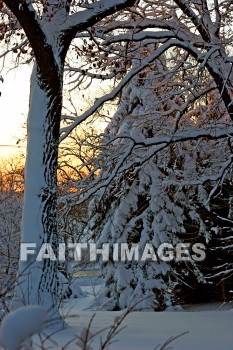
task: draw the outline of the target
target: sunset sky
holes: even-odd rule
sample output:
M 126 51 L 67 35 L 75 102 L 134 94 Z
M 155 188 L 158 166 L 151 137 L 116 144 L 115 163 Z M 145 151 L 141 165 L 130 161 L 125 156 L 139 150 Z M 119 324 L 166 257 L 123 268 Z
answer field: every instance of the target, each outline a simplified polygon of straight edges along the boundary
M 8 73 L 3 75 L 4 83 L 0 83 L 0 89 L 1 93 L 0 102 L 0 116 L 1 120 L 0 137 L 0 158 L 8 157 L 15 154 L 19 152 L 19 151 L 16 145 L 17 140 L 23 136 L 25 132 L 22 127 L 26 120 L 27 113 L 28 109 L 29 91 L 30 69 L 28 66 L 21 66 L 17 70 L 13 70 Z
M 18 154 L 25 150 L 25 148 L 19 149 L 17 145 L 17 140 L 25 136 L 26 131 L 22 124 L 25 124 L 28 112 L 29 100 L 30 82 L 31 66 L 27 65 L 20 65 L 19 68 L 12 70 L 8 73 L 0 72 L 0 76 L 2 75 L 4 79 L 4 83 L 0 82 L 0 90 L 1 94 L 0 101 L 0 116 L 1 120 L 0 137 L 0 159 L 8 158 Z M 101 88 L 107 87 L 105 92 L 98 86 L 94 84 L 95 87 L 85 90 L 85 95 L 88 102 L 89 102 L 102 94 L 106 93 L 109 88 L 108 84 L 104 83 Z M 86 103 L 77 92 L 72 92 L 72 98 L 75 105 L 80 107 L 80 103 L 87 108 Z M 98 121 L 95 126 L 96 126 L 103 132 L 107 124 L 102 121 Z M 108 107 L 113 114 L 114 108 L 112 107 Z M 64 96 L 65 101 L 67 101 L 65 94 Z

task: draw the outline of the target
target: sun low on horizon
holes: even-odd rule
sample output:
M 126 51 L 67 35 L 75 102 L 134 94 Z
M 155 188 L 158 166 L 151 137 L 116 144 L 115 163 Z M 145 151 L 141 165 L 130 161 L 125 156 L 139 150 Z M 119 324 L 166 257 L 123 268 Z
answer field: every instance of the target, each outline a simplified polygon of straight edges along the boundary
M 19 149 L 17 141 L 25 136 L 25 128 L 22 127 L 25 124 L 28 111 L 29 101 L 30 79 L 30 67 L 25 65 L 10 71 L 3 76 L 4 82 L 0 84 L 1 97 L 0 98 L 0 119 L 1 117 L 0 126 L 0 159 L 12 157 L 22 152 L 21 148 Z

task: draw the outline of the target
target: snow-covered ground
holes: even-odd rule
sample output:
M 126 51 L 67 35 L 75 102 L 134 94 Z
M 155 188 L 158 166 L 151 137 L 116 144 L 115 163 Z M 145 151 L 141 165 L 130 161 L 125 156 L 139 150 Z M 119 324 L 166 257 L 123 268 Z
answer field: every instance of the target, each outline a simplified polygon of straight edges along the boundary
M 164 344 L 166 340 L 172 336 L 176 336 L 182 333 L 188 332 L 172 342 L 169 346 L 163 349 L 186 350 L 233 350 L 233 310 L 231 304 L 222 305 L 218 303 L 211 303 L 213 304 L 195 305 L 185 306 L 184 311 L 176 312 L 133 312 L 129 314 L 123 322 L 122 326 L 125 327 L 114 338 L 115 342 L 108 348 L 112 350 L 154 350 L 159 345 Z M 88 286 L 88 280 L 81 277 L 79 283 L 85 286 L 81 287 L 90 293 L 90 295 L 69 301 L 64 308 L 63 313 L 69 311 L 66 321 L 69 326 L 52 338 L 56 341 L 57 345 L 52 345 L 52 348 L 61 349 L 63 345 L 67 343 L 77 335 L 79 335 L 84 327 L 87 327 L 94 312 L 85 310 L 95 301 L 94 295 L 98 290 L 99 286 L 94 287 L 93 278 L 91 281 L 91 286 Z M 117 316 L 123 315 L 123 312 L 113 312 L 97 311 L 91 326 L 91 330 L 92 334 L 98 333 L 94 338 L 92 349 L 99 349 L 100 338 L 104 339 L 107 333 L 107 330 L 99 334 L 101 330 L 112 325 Z M 66 349 L 78 349 L 75 339 Z
M 143 312 L 134 312 L 127 317 L 123 324 L 126 328 L 121 331 L 115 338 L 117 342 L 111 345 L 111 349 L 117 350 L 121 349 L 128 350 L 144 350 L 155 349 L 157 345 L 164 343 L 169 337 L 178 335 L 187 331 L 190 333 L 184 335 L 172 343 L 173 349 L 186 350 L 233 350 L 233 334 L 232 330 L 233 318 L 233 312 L 203 311 L 200 312 L 165 312 L 161 313 Z M 87 326 L 93 313 L 73 310 L 73 317 L 69 317 L 67 321 L 72 328 L 60 332 L 56 337 L 58 344 L 64 344 L 74 337 L 74 334 L 78 334 L 82 328 Z M 112 312 L 97 312 L 91 328 L 92 334 L 112 324 L 114 319 L 120 313 Z M 99 344 L 99 337 L 97 335 L 93 349 L 98 349 L 97 344 Z M 73 344 L 68 349 L 77 349 L 77 345 Z
M 124 318 L 125 312 L 96 311 L 96 296 L 100 290 L 102 281 L 95 276 L 82 276 L 74 280 L 73 286 L 77 292 L 75 297 L 64 302 L 61 309 L 66 321 L 65 329 L 52 333 L 47 339 L 48 331 L 43 329 L 40 336 L 33 336 L 33 347 L 31 346 L 29 337 L 38 332 L 43 328 L 48 316 L 47 311 L 39 306 L 23 307 L 7 315 L 1 323 L 0 332 L 0 349 L 19 350 L 21 342 L 26 340 L 23 350 L 40 349 L 71 350 L 77 349 L 88 350 L 166 350 L 170 349 L 179 350 L 233 350 L 233 305 L 229 303 L 217 303 L 193 305 L 186 305 L 182 311 L 148 312 L 131 312 Z M 112 326 L 117 325 L 114 336 L 111 340 L 111 344 L 107 346 L 101 346 L 113 330 Z M 85 338 L 89 340 L 84 347 L 83 344 Z M 82 291 L 80 294 L 80 286 L 82 286 Z M 166 343 L 170 337 L 171 342 Z

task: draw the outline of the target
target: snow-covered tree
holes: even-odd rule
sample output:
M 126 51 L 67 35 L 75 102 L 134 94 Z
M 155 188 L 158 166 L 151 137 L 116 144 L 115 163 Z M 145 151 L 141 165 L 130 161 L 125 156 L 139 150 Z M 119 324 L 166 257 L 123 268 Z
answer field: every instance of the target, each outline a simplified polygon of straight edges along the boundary
M 61 0 L 44 1 L 0 0 L 0 7 L 2 22 L 0 28 L 3 47 L 1 58 L 12 52 L 18 63 L 25 54 L 28 62 L 35 59 L 31 83 L 30 109 L 28 120 L 28 147 L 26 167 L 24 209 L 22 227 L 22 242 L 34 242 L 39 246 L 45 242 L 57 247 L 56 192 L 56 177 L 59 136 L 61 140 L 65 139 L 73 129 L 95 112 L 106 102 L 116 97 L 133 77 L 141 72 L 156 59 L 166 52 L 170 55 L 169 69 L 165 72 L 164 79 L 171 80 L 174 71 L 180 70 L 183 74 L 185 85 L 179 85 L 176 90 L 162 97 L 166 102 L 188 91 L 188 96 L 171 108 L 176 114 L 170 134 L 158 137 L 132 139 L 118 165 L 105 182 L 104 186 L 113 179 L 117 170 L 135 146 L 152 145 L 159 147 L 165 144 L 201 137 L 220 138 L 233 132 L 226 123 L 217 127 L 214 123 L 209 127 L 196 130 L 191 133 L 183 128 L 182 123 L 190 102 L 201 100 L 206 93 L 217 88 L 220 112 L 224 110 L 232 119 L 232 60 L 229 49 L 232 39 L 231 25 L 232 20 L 231 1 L 216 1 L 212 2 L 202 1 L 137 1 L 133 9 L 129 8 L 118 15 L 118 11 L 134 4 L 134 0 L 88 1 L 73 2 Z M 36 303 L 43 301 L 45 306 L 56 305 L 56 290 L 57 286 L 56 269 L 56 261 L 45 260 L 40 264 L 32 259 L 27 263 L 21 263 L 19 271 L 20 286 L 17 290 L 15 299 L 19 299 L 20 303 Z M 94 102 L 93 106 L 84 112 L 80 110 L 77 116 L 69 119 L 69 125 L 61 125 L 62 90 L 65 60 L 68 51 L 71 52 L 66 67 L 73 77 L 73 83 L 81 87 L 87 87 L 95 81 L 113 78 L 119 83 L 110 92 Z M 134 42 L 141 41 L 142 56 Z M 101 184 L 91 191 L 86 197 L 100 188 Z M 168 108 L 163 114 L 164 118 L 170 113 Z M 205 84 L 198 85 L 203 81 L 202 76 L 206 75 Z M 150 49 L 145 52 L 149 43 Z
M 198 130 L 212 125 L 213 121 L 218 125 L 226 123 L 226 110 L 216 114 L 217 99 L 210 101 L 212 93 L 207 93 L 205 98 L 197 104 L 196 101 L 191 102 L 189 91 L 177 97 L 173 93 L 178 86 L 186 83 L 178 71 L 172 76 L 173 80 L 163 79 L 167 72 L 165 55 L 162 60 L 158 60 L 132 80 L 123 90 L 120 103 L 111 123 L 107 128 L 103 167 L 98 179 L 100 188 L 90 205 L 90 229 L 100 245 L 108 241 L 113 249 L 115 243 L 129 243 L 131 247 L 135 243 L 139 243 L 142 252 L 147 242 L 151 242 L 156 252 L 161 243 L 169 243 L 174 246 L 178 243 L 191 243 L 200 242 L 207 245 L 215 234 L 212 220 L 206 221 L 206 217 L 202 213 L 202 208 L 207 212 L 211 210 L 209 195 L 224 177 L 229 179 L 232 160 L 231 148 L 228 144 L 227 138 L 216 141 L 205 139 L 173 143 L 172 136 L 168 144 L 162 140 L 172 134 L 176 113 L 185 101 L 189 100 L 190 104 L 182 122 L 183 133 L 190 135 Z M 102 262 L 105 285 L 101 298 L 103 307 L 111 310 L 122 309 L 136 303 L 138 308 L 161 310 L 167 308 L 181 301 L 183 284 L 193 283 L 191 288 L 200 283 L 208 283 L 203 274 L 207 272 L 193 260 L 189 262 L 171 261 L 115 261 Z M 161 139 L 160 143 L 153 145 L 153 139 Z M 167 95 L 173 96 L 168 100 L 163 97 Z
M 103 45 L 108 45 L 111 49 L 111 53 L 119 54 L 119 50 L 124 58 L 121 64 L 121 72 L 124 71 L 122 65 L 125 64 L 124 68 L 127 69 L 128 62 L 127 58 L 131 55 L 138 58 L 137 69 L 142 70 L 144 64 L 148 65 L 149 62 L 153 62 L 156 57 L 160 57 L 167 51 L 172 59 L 173 51 L 180 53 L 176 56 L 176 60 L 171 63 L 171 71 L 183 66 L 183 76 L 189 77 L 189 84 L 181 88 L 188 90 L 199 82 L 204 70 L 209 78 L 208 83 L 213 83 L 218 90 L 228 112 L 232 120 L 232 58 L 231 54 L 232 38 L 232 2 L 227 0 L 204 1 L 180 0 L 157 0 L 153 1 L 139 2 L 136 10 L 131 10 L 131 19 L 126 18 L 113 22 L 111 26 L 100 28 L 96 34 L 100 41 L 103 40 Z M 143 42 L 142 49 L 147 45 L 154 44 L 154 50 L 149 50 L 146 56 L 138 54 L 138 47 L 135 43 Z M 192 65 L 196 67 L 196 73 L 189 75 L 190 69 Z M 120 34 L 112 36 L 112 32 L 120 28 Z M 193 64 L 187 63 L 188 56 L 193 58 Z M 177 89 L 176 94 L 182 89 Z M 122 45 L 118 45 L 120 40 Z M 142 56 L 145 60 L 140 60 Z
M 6 44 L 3 48 L 2 57 L 10 51 L 20 55 L 29 52 L 35 57 L 31 80 L 30 106 L 27 125 L 28 129 L 27 154 L 25 177 L 25 193 L 22 226 L 22 235 L 21 242 L 36 243 L 38 248 L 43 243 L 50 243 L 56 249 L 58 240 L 57 231 L 56 206 L 56 177 L 62 101 L 64 64 L 67 53 L 76 34 L 84 31 L 102 19 L 128 6 L 133 5 L 134 1 L 130 0 L 102 1 L 89 4 L 76 3 L 71 7 L 70 1 L 59 0 L 47 1 L 35 1 L 8 0 L 0 1 L 1 19 L 1 41 Z M 32 255 L 26 262 L 20 262 L 18 277 L 18 286 L 15 293 L 15 304 L 42 304 L 49 309 L 54 306 L 56 311 L 57 299 L 57 283 L 56 268 L 57 262 L 46 259 L 41 262 L 36 261 Z

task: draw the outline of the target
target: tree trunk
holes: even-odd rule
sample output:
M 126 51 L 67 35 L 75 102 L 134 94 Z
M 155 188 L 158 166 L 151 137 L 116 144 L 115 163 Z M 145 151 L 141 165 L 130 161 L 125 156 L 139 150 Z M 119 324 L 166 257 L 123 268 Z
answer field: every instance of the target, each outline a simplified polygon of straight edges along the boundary
M 42 78 L 39 70 L 35 64 L 32 74 L 31 80 L 30 105 L 28 119 L 28 134 L 27 153 L 25 171 L 25 192 L 22 225 L 22 232 L 21 243 L 35 243 L 37 247 L 35 255 L 28 255 L 27 261 L 20 261 L 19 272 L 14 300 L 13 307 L 24 304 L 39 304 L 50 310 L 50 314 L 56 314 L 58 302 L 58 294 L 57 261 L 52 261 L 46 258 L 42 262 L 36 261 L 37 253 L 43 243 L 50 243 L 55 253 L 57 250 L 58 243 L 57 230 L 56 205 L 57 165 L 59 136 L 60 119 L 62 102 L 62 78 L 59 78 L 60 82 L 52 87 Z M 48 66 L 48 76 L 50 74 Z M 62 76 L 58 71 L 58 76 Z

